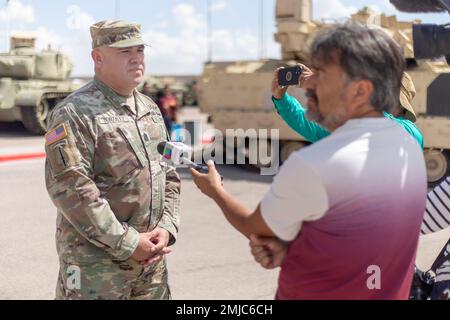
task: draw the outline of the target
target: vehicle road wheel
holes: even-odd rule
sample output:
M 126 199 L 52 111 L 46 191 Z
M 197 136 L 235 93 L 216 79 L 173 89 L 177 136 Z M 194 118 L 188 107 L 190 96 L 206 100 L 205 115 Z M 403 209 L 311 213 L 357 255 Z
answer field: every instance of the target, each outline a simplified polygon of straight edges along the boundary
M 183 96 L 183 105 L 188 106 L 194 106 L 196 103 L 196 99 L 194 94 L 192 93 L 185 93 Z
M 427 171 L 427 175 L 429 186 L 432 187 L 438 184 L 450 173 L 450 169 L 448 163 L 448 156 L 445 151 L 443 152 L 439 150 L 426 150 L 424 153 Z
M 293 152 L 298 150 L 306 146 L 306 144 L 302 142 L 296 141 L 290 141 L 288 142 L 283 144 L 282 148 L 281 146 L 280 157 L 281 163 L 285 162 L 288 158 Z
M 47 117 L 49 113 L 49 106 L 47 100 L 41 100 L 37 107 L 21 107 L 21 111 L 22 121 L 26 129 L 32 133 L 36 135 L 43 135 L 46 131 L 46 125 Z
M 275 159 L 273 159 L 272 150 L 272 145 L 271 140 L 258 139 L 256 143 L 256 148 L 250 146 L 250 142 L 247 142 L 244 147 L 239 149 L 238 151 L 242 152 L 244 156 L 245 160 L 245 164 L 241 164 L 244 168 L 249 169 L 255 169 L 266 168 L 270 167 Z

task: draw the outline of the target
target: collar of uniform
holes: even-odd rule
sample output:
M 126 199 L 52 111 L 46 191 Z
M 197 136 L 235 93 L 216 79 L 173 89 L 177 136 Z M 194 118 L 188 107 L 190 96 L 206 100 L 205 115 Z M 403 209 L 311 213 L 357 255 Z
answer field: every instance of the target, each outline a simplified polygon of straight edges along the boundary
M 118 94 L 113 90 L 101 81 L 96 77 L 94 77 L 94 83 L 100 90 L 113 104 L 117 108 L 122 111 L 126 105 L 126 98 Z M 141 118 L 151 112 L 151 108 L 140 95 L 140 93 L 135 89 L 133 93 L 135 98 L 135 107 L 137 111 L 137 119 Z M 134 113 L 128 106 L 127 109 Z
M 141 93 L 139 93 L 136 89 L 134 93 L 135 99 L 136 107 L 138 114 L 137 116 L 138 118 L 139 119 L 148 114 L 152 112 L 152 108 L 151 104 L 148 103 L 146 99 L 142 97 Z
M 94 83 L 105 96 L 106 98 L 112 102 L 114 106 L 120 110 L 123 110 L 127 104 L 126 102 L 127 98 L 122 96 L 118 94 L 113 90 L 101 81 L 96 77 L 94 77 Z M 130 110 L 130 112 L 134 113 L 128 106 L 126 110 Z

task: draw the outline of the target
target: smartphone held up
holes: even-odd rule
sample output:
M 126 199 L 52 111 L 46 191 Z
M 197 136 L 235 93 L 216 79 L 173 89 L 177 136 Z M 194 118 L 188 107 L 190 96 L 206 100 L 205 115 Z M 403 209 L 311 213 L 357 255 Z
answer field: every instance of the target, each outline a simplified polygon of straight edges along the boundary
M 292 67 L 284 68 L 280 69 L 278 75 L 278 85 L 282 87 L 296 85 L 298 85 L 300 76 L 304 69 L 300 66 L 294 66 L 296 67 Z

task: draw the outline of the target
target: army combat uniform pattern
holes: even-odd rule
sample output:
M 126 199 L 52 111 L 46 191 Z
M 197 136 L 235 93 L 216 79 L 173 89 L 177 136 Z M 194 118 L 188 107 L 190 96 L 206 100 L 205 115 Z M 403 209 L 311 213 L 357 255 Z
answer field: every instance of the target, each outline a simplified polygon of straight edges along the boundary
M 98 79 L 94 80 L 72 94 L 53 110 L 49 118 L 46 146 L 47 158 L 45 171 L 47 190 L 58 211 L 57 218 L 56 244 L 60 262 L 60 269 L 56 292 L 56 299 L 170 299 L 165 260 L 145 268 L 130 258 L 137 246 L 140 233 L 149 232 L 158 226 L 168 231 L 170 235 L 169 246 L 175 242 L 179 223 L 179 209 L 180 179 L 174 167 L 168 166 L 157 152 L 157 144 L 169 138 L 158 108 L 149 98 L 135 91 L 135 109 L 126 104 L 127 99 L 118 95 Z

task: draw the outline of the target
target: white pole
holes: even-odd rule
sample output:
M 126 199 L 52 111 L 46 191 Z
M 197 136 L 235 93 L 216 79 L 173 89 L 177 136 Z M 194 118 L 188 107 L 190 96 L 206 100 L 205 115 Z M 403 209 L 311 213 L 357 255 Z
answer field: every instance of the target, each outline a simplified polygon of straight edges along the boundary
M 264 4 L 263 0 L 259 0 L 259 58 L 264 60 L 265 56 L 265 48 L 264 29 Z
M 211 0 L 207 0 L 207 27 L 206 25 L 207 31 L 207 63 L 213 62 L 212 61 L 212 26 L 211 7 Z
M 7 17 L 7 20 L 5 34 L 5 45 L 6 43 L 5 50 L 6 52 L 11 49 L 10 46 L 10 21 Z M 5 8 L 8 8 L 10 0 L 6 0 L 6 3 Z

